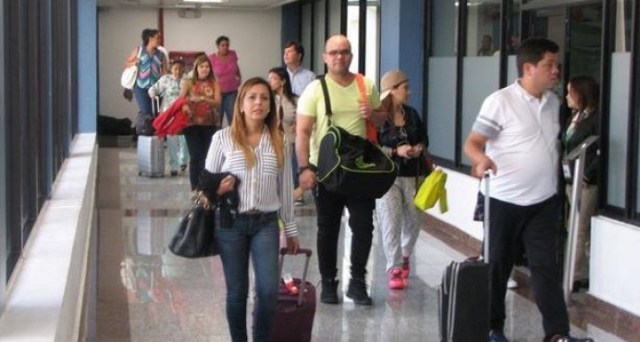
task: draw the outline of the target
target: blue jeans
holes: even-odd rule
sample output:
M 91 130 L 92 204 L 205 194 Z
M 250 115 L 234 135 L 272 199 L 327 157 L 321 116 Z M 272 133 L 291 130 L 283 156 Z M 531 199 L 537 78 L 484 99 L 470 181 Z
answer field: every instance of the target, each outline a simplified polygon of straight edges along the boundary
M 238 92 L 237 91 L 222 93 L 221 106 L 220 110 L 222 115 L 223 113 L 227 120 L 229 126 L 231 125 L 233 117 L 234 106 Z
M 224 227 L 216 226 L 215 231 L 227 286 L 226 311 L 231 337 L 234 342 L 242 342 L 247 341 L 247 328 L 246 323 L 247 301 L 249 286 L 249 256 L 251 256 L 255 274 L 257 298 L 253 326 L 253 342 L 267 341 L 277 305 L 277 299 L 279 283 L 278 274 L 279 242 L 279 230 L 276 212 L 252 215 L 237 214 L 231 227 Z
M 133 94 L 139 110 L 139 112 L 143 113 L 152 114 L 151 99 L 148 93 L 149 88 L 141 88 L 135 85 L 133 89 Z

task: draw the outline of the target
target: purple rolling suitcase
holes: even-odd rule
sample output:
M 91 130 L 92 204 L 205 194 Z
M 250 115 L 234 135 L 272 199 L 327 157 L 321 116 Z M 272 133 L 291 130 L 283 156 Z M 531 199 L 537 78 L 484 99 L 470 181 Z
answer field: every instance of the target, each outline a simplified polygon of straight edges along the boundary
M 274 342 L 305 342 L 311 340 L 313 324 L 316 306 L 316 293 L 315 286 L 306 280 L 307 273 L 309 262 L 312 252 L 308 249 L 299 249 L 298 254 L 306 254 L 306 259 L 302 278 L 293 278 L 294 283 L 298 290 L 298 294 L 292 294 L 288 289 L 282 279 L 282 270 L 284 258 L 286 254 L 286 249 L 281 249 L 279 266 L 281 278 L 280 289 L 278 297 L 278 304 L 271 331 L 269 341 Z
M 452 262 L 444 271 L 442 283 L 438 290 L 438 299 L 440 340 L 448 342 L 487 342 L 490 329 L 490 298 L 491 294 L 490 269 L 488 253 L 489 249 L 489 174 L 485 173 L 484 178 L 485 182 L 484 221 L 484 258 L 470 258 L 462 262 Z

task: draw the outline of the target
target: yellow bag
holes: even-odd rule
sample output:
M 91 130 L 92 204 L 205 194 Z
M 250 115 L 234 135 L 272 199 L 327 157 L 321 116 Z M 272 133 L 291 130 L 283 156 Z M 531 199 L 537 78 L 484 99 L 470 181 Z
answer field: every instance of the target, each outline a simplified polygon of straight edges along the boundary
M 441 169 L 436 169 L 430 173 L 428 177 L 423 181 L 414 199 L 414 205 L 422 211 L 432 208 L 439 200 L 440 212 L 444 213 L 448 210 L 446 190 L 445 187 L 447 176 Z

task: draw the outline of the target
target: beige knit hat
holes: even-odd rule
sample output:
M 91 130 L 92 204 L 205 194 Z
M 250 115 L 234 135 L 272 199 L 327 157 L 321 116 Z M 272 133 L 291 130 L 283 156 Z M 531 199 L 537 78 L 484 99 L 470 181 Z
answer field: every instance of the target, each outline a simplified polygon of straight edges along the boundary
M 408 79 L 405 73 L 397 69 L 391 70 L 385 73 L 382 78 L 380 84 L 380 88 L 381 92 L 380 99 L 383 100 L 389 95 L 392 90 L 401 84 L 408 81 Z

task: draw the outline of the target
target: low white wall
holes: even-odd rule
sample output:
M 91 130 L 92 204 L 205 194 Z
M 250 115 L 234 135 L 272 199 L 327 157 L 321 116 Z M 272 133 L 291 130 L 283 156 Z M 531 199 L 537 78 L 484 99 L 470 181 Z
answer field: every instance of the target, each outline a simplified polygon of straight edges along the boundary
M 79 134 L 74 139 L 69 156 L 65 161 L 54 183 L 52 198 L 45 203 L 37 219 L 33 230 L 8 285 L 6 306 L 0 317 L 0 341 L 77 341 L 82 328 L 83 311 L 88 268 L 90 238 L 94 228 L 97 152 L 95 134 Z
M 604 217 L 599 216 L 592 218 L 591 238 L 590 275 L 590 294 L 616 306 L 629 311 L 636 315 L 640 316 L 640 271 L 640 227 L 631 225 Z

